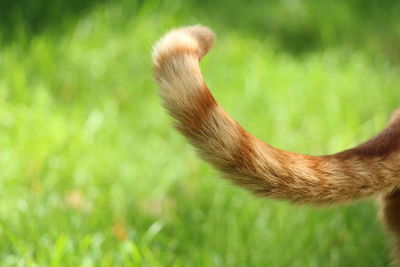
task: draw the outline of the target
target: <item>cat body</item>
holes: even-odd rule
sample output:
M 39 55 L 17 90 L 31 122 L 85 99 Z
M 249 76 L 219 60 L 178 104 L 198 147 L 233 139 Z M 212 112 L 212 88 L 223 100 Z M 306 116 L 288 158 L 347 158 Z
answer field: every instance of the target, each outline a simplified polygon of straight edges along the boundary
M 176 127 L 196 149 L 201 157 L 223 173 L 224 177 L 262 197 L 285 200 L 293 202 L 323 205 L 340 203 L 344 203 L 374 195 L 382 195 L 382 219 L 395 236 L 395 251 L 400 251 L 400 169 L 400 109 L 394 113 L 386 128 L 379 134 L 370 140 L 355 147 L 336 154 L 320 156 L 303 155 L 278 149 L 260 140 L 245 130 L 225 112 L 215 99 L 209 90 L 200 71 L 199 60 L 213 47 L 214 33 L 204 26 L 191 26 L 170 31 L 159 41 L 155 44 L 153 54 L 153 65 L 155 78 L 160 88 L 160 94 L 164 106 L 176 121 Z

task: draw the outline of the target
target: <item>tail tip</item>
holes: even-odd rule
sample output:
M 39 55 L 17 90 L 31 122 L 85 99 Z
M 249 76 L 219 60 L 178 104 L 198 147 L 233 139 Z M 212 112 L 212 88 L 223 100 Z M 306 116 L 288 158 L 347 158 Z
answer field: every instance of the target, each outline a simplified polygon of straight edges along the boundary
M 212 47 L 214 42 L 215 36 L 214 32 L 212 31 L 208 28 L 204 26 L 200 25 L 193 25 L 195 26 L 190 26 L 182 28 L 182 30 L 187 32 L 193 37 L 197 40 L 201 49 L 201 57 L 205 55 Z
M 192 51 L 197 54 L 198 57 L 201 58 L 212 48 L 215 37 L 215 34 L 208 28 L 204 26 L 200 25 L 195 25 L 193 26 L 189 26 L 176 29 L 170 31 L 154 45 L 153 52 L 153 62 L 157 65 L 166 56 L 175 54 L 174 51 Z

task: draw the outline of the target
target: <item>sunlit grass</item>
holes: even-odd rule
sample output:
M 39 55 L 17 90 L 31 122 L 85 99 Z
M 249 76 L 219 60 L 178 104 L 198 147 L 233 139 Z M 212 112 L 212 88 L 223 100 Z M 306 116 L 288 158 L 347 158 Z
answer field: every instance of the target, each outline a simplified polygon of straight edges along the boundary
M 173 5 L 159 10 L 154 3 L 146 2 L 137 16 L 123 17 L 125 5 L 100 5 L 81 17 L 63 32 L 46 31 L 30 38 L 19 37 L 2 45 L 0 55 L 0 161 L 2 188 L 0 195 L 0 262 L 2 266 L 29 265 L 74 266 L 122 266 L 383 266 L 389 264 L 388 240 L 377 222 L 375 203 L 368 201 L 345 207 L 323 209 L 297 206 L 269 200 L 260 200 L 218 178 L 218 174 L 197 158 L 189 145 L 171 127 L 171 121 L 160 106 L 151 74 L 150 57 L 151 45 L 167 29 L 175 25 L 203 22 L 216 29 L 219 37 L 213 51 L 201 62 L 205 77 L 217 98 L 230 114 L 250 131 L 277 147 L 308 154 L 332 153 L 353 145 L 379 131 L 384 126 L 390 112 L 398 105 L 400 77 L 398 69 L 383 56 L 375 56 L 340 46 L 318 50 L 297 56 L 284 52 L 273 38 L 261 41 L 247 33 L 190 16 L 188 6 Z

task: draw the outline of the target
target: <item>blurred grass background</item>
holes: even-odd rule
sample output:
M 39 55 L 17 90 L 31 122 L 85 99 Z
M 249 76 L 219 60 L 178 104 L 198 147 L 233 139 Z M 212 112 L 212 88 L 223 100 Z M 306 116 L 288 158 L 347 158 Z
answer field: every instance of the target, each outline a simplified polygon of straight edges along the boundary
M 400 2 L 393 0 L 378 1 L 364 0 L 211 1 L 179 0 L 162 1 L 106 0 L 42 0 L 28 1 L 0 1 L 0 164 L 2 189 L 0 193 L 0 266 L 338 266 L 385 266 L 389 264 L 389 239 L 376 218 L 376 203 L 371 200 L 342 207 L 320 208 L 297 206 L 270 200 L 260 200 L 218 178 L 218 174 L 198 159 L 186 141 L 172 129 L 170 119 L 160 106 L 151 72 L 150 55 L 152 44 L 170 27 L 200 23 L 213 28 L 219 36 L 214 49 L 202 62 L 203 72 L 216 97 L 229 113 L 252 133 L 276 147 L 307 154 L 333 153 L 366 139 L 383 128 L 391 111 L 398 106 L 400 50 Z

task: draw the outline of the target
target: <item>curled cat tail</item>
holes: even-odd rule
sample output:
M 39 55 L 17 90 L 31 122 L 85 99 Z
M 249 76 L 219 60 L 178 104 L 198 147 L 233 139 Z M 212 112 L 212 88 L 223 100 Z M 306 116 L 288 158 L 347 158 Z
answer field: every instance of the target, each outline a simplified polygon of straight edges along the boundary
M 192 26 L 169 31 L 154 47 L 153 56 L 154 74 L 160 89 L 160 94 L 164 106 L 175 119 L 177 129 L 186 136 L 202 157 L 236 184 L 248 189 L 260 196 L 288 200 L 299 203 L 329 204 L 357 199 L 381 192 L 389 192 L 400 184 L 400 120 L 394 119 L 380 135 L 357 147 L 337 154 L 324 156 L 311 156 L 298 154 L 277 149 L 261 141 L 246 131 L 225 112 L 209 91 L 200 71 L 199 61 L 212 47 L 214 35 L 208 28 L 201 26 Z

